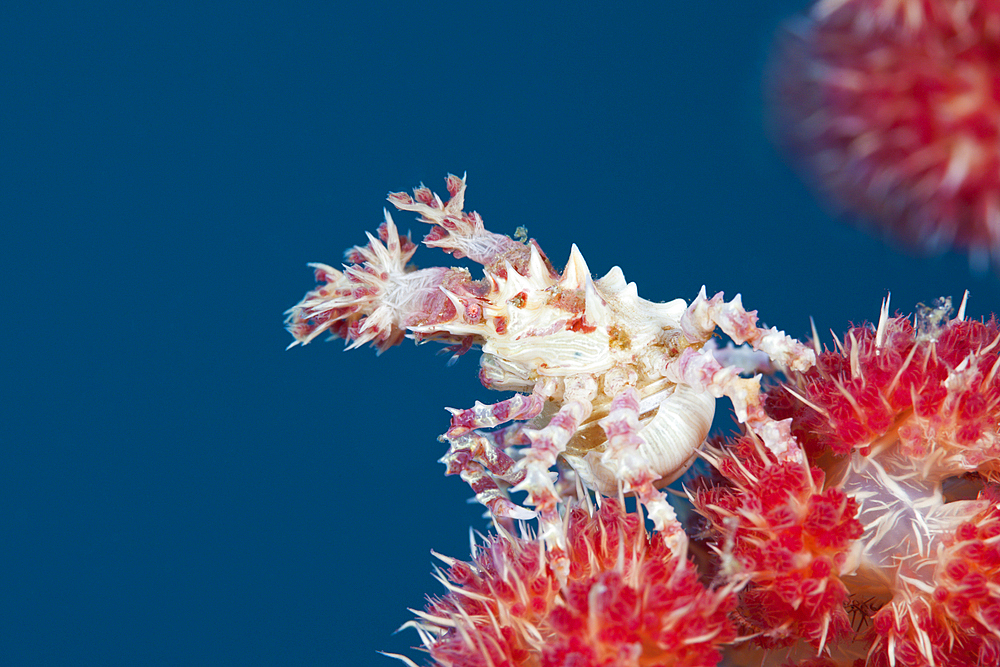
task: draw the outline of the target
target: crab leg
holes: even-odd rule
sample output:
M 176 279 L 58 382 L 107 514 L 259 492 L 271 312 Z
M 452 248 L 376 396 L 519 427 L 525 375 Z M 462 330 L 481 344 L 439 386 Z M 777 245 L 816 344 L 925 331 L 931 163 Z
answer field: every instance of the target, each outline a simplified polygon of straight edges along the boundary
M 750 378 L 741 378 L 739 368 L 722 366 L 715 358 L 710 349 L 695 350 L 688 347 L 679 357 L 667 365 L 665 375 L 669 380 L 687 385 L 698 391 L 706 391 L 717 398 L 724 396 L 730 399 L 739 422 L 744 423 L 761 438 L 767 448 L 781 461 L 805 462 L 805 454 L 790 431 L 791 419 L 776 421 L 766 414 L 760 394 L 760 374 Z
M 550 547 L 564 549 L 565 533 L 560 529 L 561 520 L 557 511 L 560 498 L 549 470 L 555 463 L 558 455 L 564 451 L 568 442 L 593 410 L 592 401 L 597 393 L 597 382 L 591 374 L 581 374 L 566 378 L 562 406 L 543 429 L 525 429 L 524 433 L 532 442 L 524 457 L 518 464 L 518 469 L 524 472 L 524 478 L 512 491 L 527 491 L 529 495 L 526 502 L 536 506 L 539 522 L 539 535 Z
M 516 468 L 516 462 L 503 450 L 511 444 L 518 444 L 524 441 L 520 431 L 524 428 L 520 423 L 494 433 L 468 432 L 456 437 L 443 436 L 449 443 L 449 451 L 439 460 L 446 465 L 446 475 L 458 474 L 476 493 L 476 500 L 487 507 L 493 515 L 500 518 L 529 519 L 534 517 L 535 513 L 512 502 L 497 482 L 498 480 L 511 487 L 524 479 L 524 473 Z
M 745 311 L 739 293 L 729 303 L 725 303 L 721 291 L 708 300 L 704 285 L 698 295 L 681 317 L 681 329 L 691 342 L 705 342 L 712 336 L 716 328 L 720 328 L 738 345 L 749 342 L 754 349 L 766 353 L 770 359 L 780 366 L 804 372 L 816 364 L 816 355 L 814 350 L 775 328 L 766 329 L 758 328 L 756 311 Z
M 543 395 L 536 390 L 529 395 L 519 394 L 495 404 L 486 404 L 476 401 L 474 407 L 461 410 L 447 408 L 452 415 L 451 425 L 445 436 L 450 440 L 478 428 L 490 428 L 509 421 L 521 421 L 530 419 L 536 416 L 541 412 L 545 399 Z
M 449 201 L 445 203 L 427 187 L 422 186 L 414 190 L 413 197 L 404 192 L 391 193 L 387 199 L 398 209 L 419 213 L 421 221 L 435 226 L 423 241 L 427 246 L 439 248 L 458 258 L 466 257 L 485 266 L 493 264 L 499 257 L 507 255 L 527 256 L 528 250 L 524 245 L 506 236 L 485 230 L 481 216 L 474 212 L 464 213 L 465 178 L 449 175 L 447 179 L 447 188 L 450 195 Z
M 641 455 L 640 448 L 646 443 L 639 433 L 639 396 L 635 388 L 628 386 L 613 398 L 608 416 L 598 422 L 609 439 L 602 460 L 606 465 L 610 462 L 616 463 L 625 485 L 623 492 L 634 492 L 639 500 L 646 508 L 650 518 L 654 523 L 655 529 L 666 536 L 674 553 L 681 553 L 687 542 L 686 535 L 665 493 L 653 486 L 660 477 L 651 469 L 648 459 Z
M 460 474 L 472 461 L 489 471 L 492 476 L 510 485 L 516 484 L 523 479 L 523 472 L 516 469 L 516 463 L 493 438 L 491 434 L 483 434 L 476 430 L 455 438 L 447 438 L 450 444 L 449 450 L 439 461 L 447 466 L 446 475 Z
M 760 375 L 743 379 L 738 368 L 723 366 L 707 346 L 699 349 L 686 348 L 679 357 L 668 362 L 664 375 L 672 381 L 686 384 L 700 391 L 707 391 L 716 397 L 726 396 L 732 400 L 738 420 L 760 436 L 767 448 L 781 460 L 804 461 L 804 454 L 790 432 L 790 420 L 775 421 L 766 414 L 760 396 Z M 775 328 L 765 329 L 758 327 L 756 311 L 745 311 L 739 294 L 726 304 L 721 292 L 709 299 L 703 286 L 698 295 L 681 317 L 681 329 L 691 342 L 706 341 L 718 327 L 738 344 L 749 342 L 754 349 L 765 353 L 777 366 L 802 371 L 808 370 L 816 361 L 815 351 Z
M 470 460 L 463 467 L 459 473 L 461 479 L 470 485 L 475 493 L 476 500 L 487 508 L 492 516 L 499 519 L 506 519 L 527 520 L 535 517 L 535 512 L 520 506 L 510 500 L 505 491 L 497 484 L 495 480 L 484 468 L 481 464 Z
M 497 479 L 512 487 L 524 479 L 524 472 L 515 468 L 515 461 L 503 450 L 512 445 L 530 443 L 523 433 L 523 424 L 517 423 L 492 433 L 482 433 L 477 429 L 493 427 L 508 421 L 520 421 L 530 419 L 540 413 L 546 398 L 536 390 L 529 395 L 517 394 L 509 399 L 490 405 L 477 402 L 473 408 L 462 410 L 447 408 L 452 414 L 451 427 L 441 439 L 449 441 L 449 451 L 439 460 L 446 465 L 446 475 L 458 474 L 476 492 L 476 500 L 487 507 L 493 515 L 499 518 L 531 519 L 535 513 L 510 501 L 503 489 L 497 483 Z

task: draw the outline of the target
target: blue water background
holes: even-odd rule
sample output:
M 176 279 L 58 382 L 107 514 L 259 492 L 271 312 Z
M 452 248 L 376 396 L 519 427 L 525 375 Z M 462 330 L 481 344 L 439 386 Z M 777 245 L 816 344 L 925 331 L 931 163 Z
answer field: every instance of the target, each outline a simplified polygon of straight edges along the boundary
M 774 28 L 805 2 L 661 2 L 614 10 L 609 3 L 374 3 L 260 2 L 14 3 L 2 11 L 0 132 L 0 257 L 3 343 L 0 414 L 0 663 L 6 665 L 393 665 L 375 651 L 407 652 L 417 633 L 391 634 L 440 586 L 430 578 L 431 551 L 467 556 L 469 527 L 487 527 L 464 484 L 437 464 L 449 407 L 496 399 L 478 385 L 475 352 L 448 368 L 432 346 L 344 352 L 336 341 L 289 350 L 281 315 L 313 285 L 309 261 L 333 262 L 380 223 L 386 193 L 424 183 L 443 192 L 445 174 L 469 172 L 468 202 L 495 232 L 513 233 L 522 224 L 560 266 L 575 241 L 597 276 L 618 264 L 647 300 L 692 299 L 701 286 L 741 295 L 763 322 L 806 337 L 811 315 L 823 333 L 874 318 L 888 290 L 899 309 L 969 289 L 972 317 L 1000 309 L 1000 284 L 994 276 L 972 276 L 963 257 L 914 258 L 833 220 L 770 147 L 764 129 L 760 80 Z M 426 230 L 405 212 L 396 221 L 418 239 Z M 420 251 L 420 264 L 451 261 L 440 253 Z

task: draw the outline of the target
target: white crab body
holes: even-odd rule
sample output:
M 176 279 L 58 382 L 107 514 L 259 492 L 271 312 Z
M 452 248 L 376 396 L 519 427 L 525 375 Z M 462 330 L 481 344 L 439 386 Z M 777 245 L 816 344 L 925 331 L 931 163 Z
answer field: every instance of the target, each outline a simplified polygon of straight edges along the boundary
M 669 391 L 667 396 L 655 395 L 646 417 L 640 417 L 637 435 L 642 440 L 634 454 L 644 462 L 657 480 L 654 485 L 658 487 L 671 483 L 683 474 L 696 459 L 698 447 L 705 439 L 711 427 L 716 401 L 710 394 L 695 391 L 685 386 L 678 386 Z M 562 456 L 580 476 L 586 487 L 608 496 L 616 495 L 622 482 L 628 478 L 627 461 L 615 456 L 606 456 L 605 441 L 588 447 L 581 437 L 573 437 Z M 642 403 L 639 414 L 647 414 Z

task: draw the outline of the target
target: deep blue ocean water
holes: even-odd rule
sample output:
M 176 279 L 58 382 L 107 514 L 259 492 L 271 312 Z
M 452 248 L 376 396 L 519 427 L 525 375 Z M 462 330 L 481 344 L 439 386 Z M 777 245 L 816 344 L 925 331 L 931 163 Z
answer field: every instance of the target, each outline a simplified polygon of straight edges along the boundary
M 339 3 L 15 3 L 1 12 L 0 202 L 4 355 L 0 407 L 0 663 L 7 665 L 393 665 L 375 651 L 407 652 L 417 633 L 392 634 L 438 585 L 430 576 L 431 550 L 467 557 L 469 527 L 487 528 L 465 485 L 438 465 L 449 407 L 500 399 L 478 386 L 475 352 L 449 367 L 432 346 L 343 352 L 338 341 L 289 350 L 281 314 L 313 286 L 309 261 L 333 263 L 380 223 L 386 194 L 424 183 L 443 193 L 445 174 L 468 172 L 467 202 L 494 231 L 511 233 L 522 224 L 560 266 L 574 241 L 598 276 L 618 264 L 647 300 L 692 299 L 702 285 L 742 297 L 768 323 L 803 338 L 812 315 L 821 333 L 875 318 L 888 290 L 895 310 L 970 289 L 969 315 L 978 317 L 1000 308 L 999 279 L 970 274 L 964 256 L 915 258 L 832 219 L 771 147 L 764 129 L 761 80 L 773 31 L 802 1 L 667 3 L 621 11 L 603 3 L 364 3 L 342 10 Z M 396 224 L 419 238 L 425 230 L 407 213 Z M 451 261 L 439 252 L 420 251 L 419 264 Z

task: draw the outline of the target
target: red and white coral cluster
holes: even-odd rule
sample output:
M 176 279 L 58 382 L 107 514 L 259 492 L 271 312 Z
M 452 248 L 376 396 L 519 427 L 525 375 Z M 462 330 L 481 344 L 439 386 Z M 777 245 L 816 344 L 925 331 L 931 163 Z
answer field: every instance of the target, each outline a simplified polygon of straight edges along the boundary
M 947 298 L 933 307 L 922 307 L 914 319 L 888 316 L 888 303 L 884 304 L 878 326 L 851 327 L 836 351 L 820 352 L 815 368 L 789 374 L 788 384 L 771 392 L 766 404 L 773 417 L 793 420 L 792 432 L 814 462 L 826 471 L 826 485 L 847 494 L 857 506 L 857 518 L 863 529 L 841 573 L 859 613 L 874 616 L 867 655 L 871 665 L 965 665 L 979 660 L 993 665 L 1000 646 L 1000 625 L 996 625 L 1000 559 L 997 517 L 1000 411 L 1000 327 L 995 319 L 981 323 L 964 318 L 965 302 L 954 319 Z
M 705 454 L 717 472 L 717 479 L 690 494 L 697 510 L 725 536 L 722 544 L 712 545 L 719 558 L 714 565 L 721 573 L 745 582 L 736 616 L 743 634 L 752 636 L 757 645 L 768 648 L 786 647 L 801 639 L 818 651 L 852 634 L 846 607 L 848 592 L 842 578 L 852 566 L 851 550 L 855 540 L 862 534 L 862 525 L 856 520 L 857 503 L 838 488 L 826 488 L 824 472 L 797 461 L 780 462 L 751 435 L 747 434 L 728 447 L 707 449 Z
M 398 234 L 390 216 L 367 245 L 349 250 L 343 270 L 315 264 L 320 285 L 289 313 L 288 324 L 297 345 L 326 331 L 354 346 L 370 342 L 382 351 L 406 338 L 447 342 L 460 354 L 475 346 L 483 348 L 480 377 L 487 387 L 515 392 L 503 401 L 452 412 L 444 464 L 470 484 L 498 527 L 477 549 L 471 564 L 448 559 L 449 571 L 440 577 L 449 592 L 418 615 L 416 626 L 433 660 L 443 666 L 719 665 L 946 667 L 1000 664 L 1000 324 L 966 320 L 964 300 L 955 318 L 947 299 L 910 317 L 890 317 L 886 301 L 877 324 L 852 327 L 832 351 L 804 345 L 774 329 L 762 330 L 737 297 L 727 304 L 720 295 L 659 304 L 643 300 L 617 267 L 596 281 L 574 245 L 565 270 L 558 272 L 536 246 L 486 231 L 478 214 L 463 211 L 465 180 L 449 176 L 447 204 L 424 188 L 389 199 L 433 226 L 424 243 L 481 263 L 484 277 L 477 280 L 465 268 L 411 268 L 414 243 Z M 693 549 L 661 486 L 678 477 L 699 454 L 714 471 L 691 484 Z M 730 397 L 742 435 L 703 448 L 717 397 Z M 753 348 L 720 348 L 709 342 L 716 329 Z M 647 533 L 641 509 L 626 513 L 619 498 L 634 493 L 653 526 Z M 509 499 L 509 488 L 527 491 L 530 511 Z M 760 374 L 777 370 L 786 376 L 762 386 Z M 538 516 L 537 532 L 514 524 Z
M 691 498 L 709 523 L 707 535 L 720 560 L 715 565 L 748 577 L 736 614 L 740 628 L 760 647 L 787 647 L 785 655 L 800 658 L 826 648 L 838 664 L 910 666 L 996 664 L 1000 651 L 1000 489 L 996 486 L 1000 421 L 1000 328 L 994 318 L 984 323 L 964 319 L 965 303 L 953 319 L 949 299 L 932 307 L 923 307 L 915 318 L 889 317 L 886 302 L 877 326 L 852 327 L 834 351 L 817 351 L 817 364 L 806 372 L 790 372 L 786 383 L 770 391 L 764 406 L 774 419 L 791 419 L 791 433 L 806 451 L 813 470 L 777 463 L 748 435 L 723 448 L 705 451 L 715 470 L 715 479 L 696 486 Z
M 886 303 L 877 327 L 853 327 L 835 351 L 819 353 L 817 366 L 807 372 L 793 374 L 784 394 L 773 392 L 768 402 L 769 412 L 793 419 L 793 432 L 813 458 L 828 451 L 843 455 L 856 450 L 865 455 L 882 452 L 894 444 L 900 457 L 919 462 L 921 477 L 940 478 L 975 471 L 995 477 L 1000 459 L 1000 436 L 997 432 L 996 416 L 1000 398 L 1000 329 L 995 319 L 985 323 L 964 319 L 964 301 L 956 318 L 950 319 L 950 299 L 933 307 L 923 306 L 915 321 L 901 317 L 889 317 Z
M 894 598 L 875 615 L 873 620 L 874 640 L 870 662 L 873 667 L 932 665 L 939 667 L 957 667 L 1000 664 L 1000 592 L 997 585 L 1000 574 L 1000 488 L 990 485 L 979 494 L 979 504 L 985 508 L 943 536 L 937 549 L 916 564 L 927 572 L 925 585 L 914 585 L 901 589 Z
M 419 630 L 426 649 L 437 664 L 448 667 L 535 665 L 539 666 L 694 667 L 716 664 L 721 658 L 720 648 L 737 637 L 729 615 L 735 604 L 734 587 L 705 588 L 693 563 L 674 554 L 661 533 L 646 533 L 639 514 L 627 512 L 619 501 L 605 498 L 598 510 L 586 503 L 569 503 L 565 509 L 563 528 L 570 569 L 564 581 L 543 542 L 528 535 L 517 537 L 506 533 L 486 539 L 478 548 L 471 563 L 438 556 L 450 567 L 438 577 L 449 591 L 444 597 L 432 599 L 417 621 L 406 624 Z

